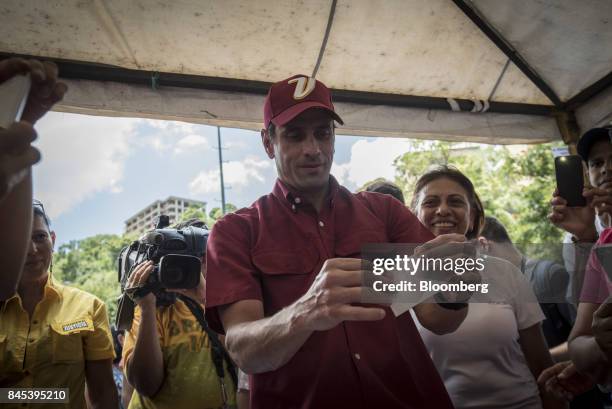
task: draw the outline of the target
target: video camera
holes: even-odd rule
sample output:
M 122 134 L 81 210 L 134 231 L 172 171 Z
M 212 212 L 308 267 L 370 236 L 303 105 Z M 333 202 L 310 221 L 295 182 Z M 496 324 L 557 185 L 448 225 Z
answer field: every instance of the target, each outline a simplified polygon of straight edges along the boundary
M 168 228 L 169 222 L 168 216 L 163 215 L 159 217 L 155 230 L 146 233 L 128 246 L 122 249 L 118 258 L 118 280 L 121 285 L 122 293 L 118 301 L 118 308 L 116 320 L 116 327 L 121 330 L 129 330 L 132 324 L 135 306 L 133 301 L 126 293 L 126 286 L 129 278 L 137 266 L 142 263 L 151 260 L 155 268 L 148 278 L 147 283 L 135 292 L 135 296 L 143 296 L 151 292 L 155 293 L 157 306 L 170 305 L 176 301 L 176 293 L 166 292 L 165 289 L 188 289 L 197 287 L 199 283 L 203 256 L 204 256 L 209 233 L 207 229 L 191 226 L 179 229 Z

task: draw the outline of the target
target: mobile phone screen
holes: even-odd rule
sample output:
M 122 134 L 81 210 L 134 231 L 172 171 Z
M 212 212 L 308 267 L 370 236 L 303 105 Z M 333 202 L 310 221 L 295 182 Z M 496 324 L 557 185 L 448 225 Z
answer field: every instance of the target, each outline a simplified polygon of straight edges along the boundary
M 574 155 L 555 157 L 555 167 L 557 186 L 560 196 L 564 198 L 570 207 L 581 207 L 586 206 L 586 200 L 582 194 L 584 186 L 584 174 L 582 160 L 579 156 Z
M 31 83 L 29 74 L 25 75 L 17 75 L 7 80 L 0 84 L 0 127 L 5 129 L 21 119 L 22 112 L 26 104 L 28 95 L 30 90 Z

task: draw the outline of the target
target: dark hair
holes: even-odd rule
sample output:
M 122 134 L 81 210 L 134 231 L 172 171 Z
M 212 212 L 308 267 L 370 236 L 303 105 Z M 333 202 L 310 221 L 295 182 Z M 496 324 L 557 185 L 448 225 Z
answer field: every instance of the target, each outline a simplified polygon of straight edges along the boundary
M 417 198 L 421 190 L 430 183 L 438 179 L 445 178 L 449 179 L 457 183 L 466 190 L 471 207 L 475 213 L 474 224 L 471 230 L 466 233 L 466 237 L 470 239 L 477 238 L 484 224 L 485 215 L 483 206 L 481 201 L 475 190 L 474 186 L 468 177 L 464 175 L 461 171 L 454 167 L 449 165 L 438 165 L 420 176 L 415 185 L 411 203 L 412 210 L 416 212 Z
M 268 133 L 270 138 L 274 138 L 276 131 L 276 126 L 271 121 L 267 129 Z
M 38 216 L 42 217 L 43 220 L 48 229 L 50 230 L 50 226 L 51 224 L 50 220 L 45 211 L 43 204 L 38 200 L 34 199 L 32 205 L 34 216 L 34 217 Z
M 395 184 L 389 181 L 384 180 L 380 180 L 372 183 L 367 186 L 365 190 L 369 192 L 376 192 L 389 195 L 395 198 L 404 204 L 405 204 L 404 196 L 402 190 Z
M 491 241 L 499 243 L 512 243 L 507 231 L 501 222 L 497 218 L 490 216 L 485 216 L 485 223 L 480 235 Z

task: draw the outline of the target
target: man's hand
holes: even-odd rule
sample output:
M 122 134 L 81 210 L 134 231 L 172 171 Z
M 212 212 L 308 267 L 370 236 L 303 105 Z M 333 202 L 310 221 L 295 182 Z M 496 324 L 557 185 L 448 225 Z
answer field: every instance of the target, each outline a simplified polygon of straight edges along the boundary
M 20 58 L 10 58 L 0 62 L 0 83 L 5 81 L 16 75 L 29 73 L 31 80 L 31 89 L 21 119 L 28 122 L 33 125 L 47 112 L 51 109 L 54 104 L 61 101 L 67 90 L 67 85 L 58 81 L 58 71 L 57 67 L 54 63 L 46 61 L 42 62 L 37 60 L 27 60 Z
M 572 361 L 565 361 L 556 364 L 542 371 L 537 381 L 540 387 L 560 399 L 566 399 L 570 401 L 575 397 L 589 390 L 595 386 L 594 381 L 590 378 L 579 373 L 574 365 Z
M 297 315 L 302 320 L 305 327 L 313 331 L 322 331 L 330 329 L 344 321 L 376 321 L 385 318 L 385 312 L 383 308 L 356 306 L 352 304 L 361 302 L 362 297 L 364 272 L 362 268 L 362 259 L 336 258 L 327 260 L 308 291 L 295 304 Z
M 569 207 L 566 200 L 560 196 L 558 190 L 554 190 L 551 202 L 552 211 L 548 216 L 549 220 L 556 226 L 568 232 L 578 238 L 579 240 L 596 242 L 597 237 L 597 233 L 594 226 L 595 216 L 595 210 L 590 204 L 592 192 L 587 194 L 587 189 L 583 194 L 587 199 L 588 205 L 583 207 Z
M 40 160 L 40 152 L 29 144 L 36 139 L 36 133 L 32 126 L 25 122 L 14 123 L 9 129 L 0 129 L 0 202 L 7 197 L 14 187 L 20 183 L 28 175 L 28 171 L 31 166 Z
M 612 189 L 596 188 L 591 188 L 589 189 L 585 189 L 583 196 L 586 198 L 590 205 L 603 222 L 606 227 L 612 227 Z
M 591 326 L 594 338 L 597 343 L 607 358 L 609 362 L 612 362 L 612 297 L 608 297 L 608 299 L 602 304 L 598 308 L 593 315 L 592 326 Z
M 126 292 L 132 299 L 136 305 L 140 306 L 142 310 L 149 309 L 155 309 L 156 303 L 156 298 L 154 294 L 150 292 L 141 297 L 136 296 L 133 294 L 147 283 L 149 276 L 154 269 L 153 262 L 149 260 L 138 265 L 128 279 L 126 286 Z

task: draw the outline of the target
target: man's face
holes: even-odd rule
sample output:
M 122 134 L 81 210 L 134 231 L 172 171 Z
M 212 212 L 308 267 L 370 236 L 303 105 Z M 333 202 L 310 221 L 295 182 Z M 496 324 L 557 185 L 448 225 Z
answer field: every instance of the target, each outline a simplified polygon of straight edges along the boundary
M 54 233 L 49 231 L 48 227 L 40 214 L 34 216 L 32 227 L 31 239 L 26 261 L 23 271 L 23 278 L 28 279 L 35 279 L 41 277 L 47 273 L 51 263 L 53 248 L 55 237 Z
M 314 192 L 327 187 L 334 151 L 334 135 L 333 120 L 325 110 L 319 109 L 308 109 L 285 125 L 277 128 L 274 136 L 269 135 L 266 129 L 262 131 L 262 140 L 268 156 L 275 159 L 278 175 L 282 181 L 297 190 L 303 192 Z
M 612 189 L 612 145 L 608 139 L 602 139 L 594 143 L 590 150 L 587 163 L 590 183 L 594 187 L 601 188 Z

